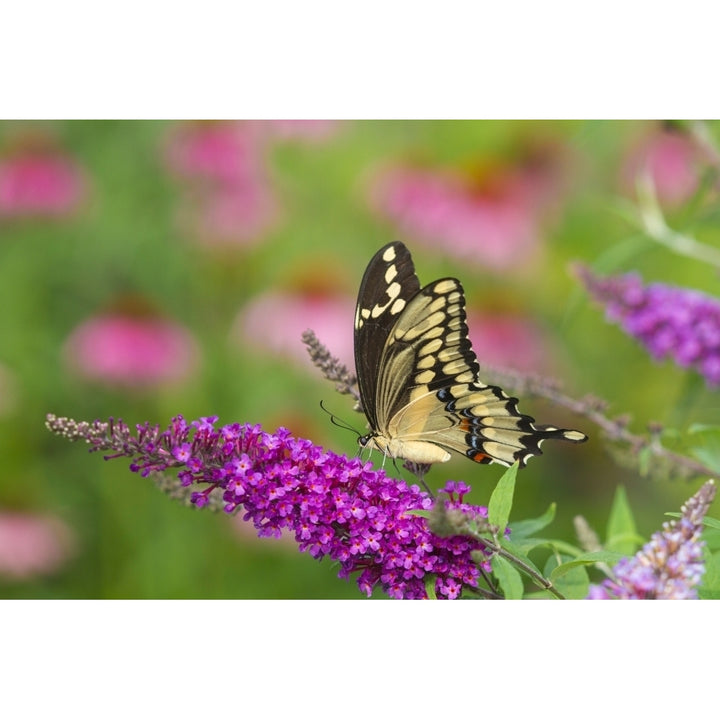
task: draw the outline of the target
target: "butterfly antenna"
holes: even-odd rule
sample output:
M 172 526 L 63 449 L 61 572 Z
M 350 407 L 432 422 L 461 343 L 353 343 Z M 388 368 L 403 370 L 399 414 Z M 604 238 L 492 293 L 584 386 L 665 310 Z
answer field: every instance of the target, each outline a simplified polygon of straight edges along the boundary
M 355 433 L 357 437 L 361 437 L 361 433 L 355 428 L 349 424 L 339 418 L 331 412 L 323 405 L 323 401 L 320 401 L 320 406 L 324 412 L 325 412 L 329 415 L 332 424 L 343 429 L 349 430 L 354 433 Z

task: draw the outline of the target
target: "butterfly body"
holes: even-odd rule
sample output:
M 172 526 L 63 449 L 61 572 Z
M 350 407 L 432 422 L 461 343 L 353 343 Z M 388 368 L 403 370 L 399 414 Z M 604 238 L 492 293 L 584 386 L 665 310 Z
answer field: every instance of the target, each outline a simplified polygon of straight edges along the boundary
M 370 426 L 370 432 L 359 439 L 360 446 L 374 448 L 391 458 L 402 458 L 418 463 L 448 462 L 453 451 L 480 463 L 525 464 L 530 456 L 541 454 L 540 443 L 549 438 L 581 442 L 587 437 L 578 431 L 536 426 L 532 417 L 517 412 L 517 400 L 508 396 L 499 388 L 478 381 L 479 367 L 468 337 L 463 287 L 455 278 L 443 278 L 421 288 L 409 251 L 401 242 L 393 242 L 380 249 L 369 263 L 361 283 L 355 315 L 355 358 L 361 402 Z

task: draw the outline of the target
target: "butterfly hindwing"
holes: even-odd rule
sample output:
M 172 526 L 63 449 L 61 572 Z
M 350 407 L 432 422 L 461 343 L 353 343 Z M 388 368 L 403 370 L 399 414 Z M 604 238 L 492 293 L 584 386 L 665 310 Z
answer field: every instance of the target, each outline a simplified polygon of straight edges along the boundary
M 454 277 L 438 280 L 421 289 L 408 251 L 402 243 L 395 242 L 382 248 L 370 262 L 362 282 L 356 311 L 355 338 L 356 365 L 361 398 L 372 432 L 360 440 L 363 445 L 370 442 L 386 454 L 419 462 L 440 462 L 448 460 L 452 450 L 480 463 L 497 462 L 508 465 L 518 460 L 523 466 L 531 456 L 541 454 L 541 441 L 551 438 L 581 442 L 587 438 L 577 431 L 535 426 L 533 418 L 517 411 L 517 399 L 508 396 L 498 387 L 483 384 L 478 379 L 479 367 L 468 337 L 463 288 Z

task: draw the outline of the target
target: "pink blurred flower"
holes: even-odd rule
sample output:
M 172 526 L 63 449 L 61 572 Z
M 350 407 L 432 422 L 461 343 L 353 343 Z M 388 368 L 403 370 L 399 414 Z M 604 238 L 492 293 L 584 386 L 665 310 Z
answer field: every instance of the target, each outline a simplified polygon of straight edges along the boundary
M 301 141 L 315 144 L 324 142 L 334 137 L 337 133 L 342 123 L 336 120 L 317 120 L 305 119 L 301 120 L 281 119 L 263 121 L 273 136 L 280 140 Z
M 182 124 L 173 127 L 166 144 L 166 158 L 170 169 L 180 177 L 191 180 L 205 180 L 224 184 L 248 182 L 263 172 L 264 160 L 264 149 L 260 141 L 261 135 L 253 124 L 236 122 L 199 122 Z
M 14 512 L 0 512 L 0 576 L 14 580 L 24 580 L 34 576 L 54 573 L 64 565 L 72 554 L 75 543 L 74 537 L 69 528 L 59 519 L 54 516 Z
M 0 159 L 0 218 L 11 218 L 28 216 L 57 217 L 67 216 L 77 210 L 86 195 L 86 182 L 84 176 L 76 162 L 69 157 L 54 151 L 33 152 L 24 151 L 17 154 Z
M 166 145 L 166 156 L 169 167 L 183 182 L 184 195 L 180 216 L 181 226 L 190 228 L 196 238 L 210 244 L 248 244 L 260 241 L 277 223 L 279 218 L 278 205 L 269 178 L 263 133 L 258 123 L 222 122 L 186 123 L 173 129 Z
M 240 311 L 234 324 L 233 335 L 238 344 L 244 347 L 249 344 L 266 351 L 293 359 L 313 372 L 317 372 L 310 360 L 306 347 L 302 342 L 301 335 L 307 329 L 314 330 L 319 339 L 329 350 L 352 370 L 354 366 L 353 335 L 354 300 L 344 295 L 312 293 L 302 294 L 267 292 L 254 298 Z
M 192 335 L 182 327 L 163 318 L 129 312 L 113 311 L 89 318 L 76 328 L 65 343 L 65 360 L 73 370 L 84 378 L 112 385 L 131 386 L 144 386 L 157 383 L 182 381 L 195 370 L 198 363 L 199 351 Z
M 649 172 L 659 199 L 669 205 L 679 205 L 688 199 L 698 187 L 701 152 L 689 136 L 677 131 L 657 129 L 644 137 L 629 151 L 621 170 L 621 180 L 627 192 L 634 193 L 638 176 L 645 172 Z
M 478 312 L 470 310 L 468 314 L 469 337 L 481 368 L 481 380 L 483 366 L 512 369 L 527 373 L 546 373 L 551 370 L 552 360 L 549 346 L 541 329 L 529 318 L 510 313 L 488 312 Z
M 516 168 L 495 168 L 479 182 L 476 176 L 447 169 L 427 169 L 407 166 L 391 167 L 376 175 L 370 191 L 370 202 L 373 208 L 396 225 L 401 233 L 428 246 L 436 246 L 464 261 L 470 261 L 496 271 L 533 263 L 539 251 L 539 226 L 542 214 L 557 185 L 554 173 L 529 165 Z
M 193 206 L 188 207 L 187 212 L 183 211 L 186 224 L 193 228 L 193 233 L 199 240 L 208 244 L 236 244 L 251 245 L 262 241 L 264 237 L 279 221 L 279 213 L 276 200 L 268 185 L 262 182 L 254 183 L 241 183 L 218 187 L 207 193 Z

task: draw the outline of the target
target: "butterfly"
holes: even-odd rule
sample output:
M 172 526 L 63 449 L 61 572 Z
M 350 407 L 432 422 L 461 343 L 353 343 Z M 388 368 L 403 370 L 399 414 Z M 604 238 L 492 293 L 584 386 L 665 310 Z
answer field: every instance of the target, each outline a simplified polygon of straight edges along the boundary
M 371 260 L 361 281 L 354 321 L 354 351 L 360 398 L 371 431 L 358 439 L 360 446 L 377 449 L 386 456 L 422 463 L 447 462 L 453 451 L 479 463 L 498 463 L 509 466 L 517 461 L 523 468 L 531 456 L 542 454 L 541 445 L 545 439 L 559 439 L 579 443 L 588 438 L 580 431 L 536 425 L 533 418 L 518 411 L 516 398 L 510 397 L 499 387 L 485 384 L 479 380 L 479 366 L 468 336 L 463 288 L 456 278 L 442 278 L 421 288 L 410 253 L 402 242 L 392 242 L 380 249 Z

